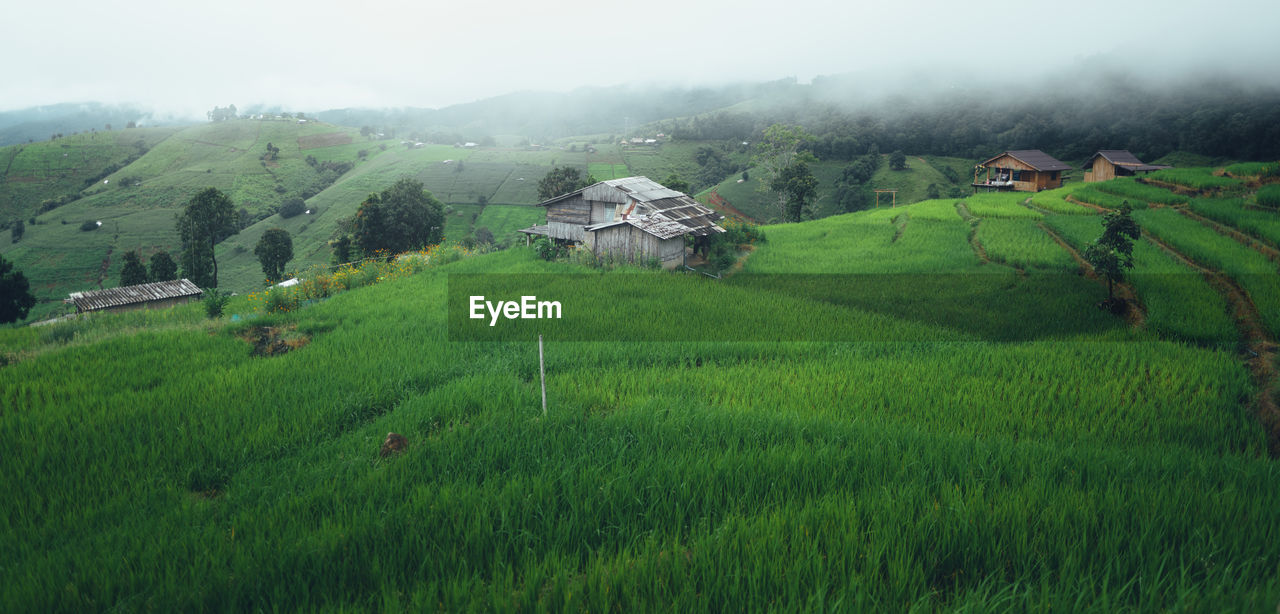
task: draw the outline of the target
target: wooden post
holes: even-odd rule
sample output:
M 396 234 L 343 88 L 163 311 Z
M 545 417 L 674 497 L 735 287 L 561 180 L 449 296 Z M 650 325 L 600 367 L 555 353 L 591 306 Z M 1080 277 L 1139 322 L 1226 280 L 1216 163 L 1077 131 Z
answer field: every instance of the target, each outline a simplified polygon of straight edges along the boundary
M 547 414 L 546 390 L 545 379 L 544 359 L 542 335 L 540 333 L 538 338 L 539 348 L 539 361 L 541 385 L 542 405 L 542 411 L 544 418 Z

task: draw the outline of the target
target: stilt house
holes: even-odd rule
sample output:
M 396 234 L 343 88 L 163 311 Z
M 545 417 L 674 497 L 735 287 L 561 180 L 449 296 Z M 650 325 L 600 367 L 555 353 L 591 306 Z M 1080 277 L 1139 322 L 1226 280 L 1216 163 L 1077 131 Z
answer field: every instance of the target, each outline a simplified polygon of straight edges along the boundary
M 976 193 L 981 187 L 989 191 L 1017 191 L 1034 192 L 1061 187 L 1062 183 L 1062 172 L 1073 168 L 1039 150 L 1007 151 L 976 166 L 973 184 Z
M 548 199 L 538 205 L 547 208 L 547 224 L 520 230 L 529 237 L 544 236 L 561 243 L 581 244 L 597 256 L 615 255 L 635 264 L 657 259 L 663 268 L 671 269 L 683 265 L 686 253 L 685 236 L 693 236 L 695 244 L 725 230 L 716 223 L 725 217 L 684 194 L 665 187 L 645 177 L 630 177 L 600 182 L 573 192 Z
M 1082 168 L 1085 172 L 1084 182 L 1097 182 L 1109 180 L 1118 177 L 1133 176 L 1139 173 L 1144 173 L 1173 167 L 1162 165 L 1152 165 L 1144 163 L 1126 150 L 1100 150 L 1088 159 Z

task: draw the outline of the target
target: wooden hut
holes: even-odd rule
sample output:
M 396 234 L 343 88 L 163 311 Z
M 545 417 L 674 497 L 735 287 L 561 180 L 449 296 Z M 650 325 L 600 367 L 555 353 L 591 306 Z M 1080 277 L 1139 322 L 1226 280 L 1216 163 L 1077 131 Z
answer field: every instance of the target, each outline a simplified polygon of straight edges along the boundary
M 519 231 L 530 237 L 541 235 L 562 243 L 582 244 L 598 256 L 613 254 L 635 263 L 656 259 L 666 268 L 674 268 L 683 264 L 685 251 L 684 238 L 687 234 L 699 241 L 710 235 L 725 232 L 717 223 L 725 217 L 682 193 L 668 188 L 645 177 L 630 177 L 600 182 L 573 192 L 548 199 L 538 205 L 547 208 L 547 224 L 534 226 Z
M 1139 173 L 1144 173 L 1173 167 L 1162 165 L 1152 165 L 1144 163 L 1126 150 L 1100 150 L 1088 159 L 1082 167 L 1085 172 L 1084 182 L 1096 182 L 1109 180 L 1118 177 L 1133 176 Z
M 188 279 L 172 281 L 155 282 L 100 290 L 71 293 L 65 302 L 74 304 L 77 312 L 104 311 L 125 311 L 144 308 L 162 308 L 185 303 L 201 297 L 203 291 Z
M 1019 150 L 1005 152 L 975 166 L 974 184 L 975 194 L 980 187 L 991 191 L 1017 191 L 1034 192 L 1061 187 L 1062 183 L 1062 172 L 1073 168 L 1039 150 Z M 985 177 L 981 176 L 985 170 Z

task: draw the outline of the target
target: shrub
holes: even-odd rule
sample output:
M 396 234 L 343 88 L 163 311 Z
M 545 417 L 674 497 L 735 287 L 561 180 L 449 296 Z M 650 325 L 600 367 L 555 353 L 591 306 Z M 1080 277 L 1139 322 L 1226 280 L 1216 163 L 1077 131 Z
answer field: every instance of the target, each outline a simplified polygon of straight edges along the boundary
M 217 318 L 222 315 L 224 307 L 230 299 L 230 295 L 213 288 L 205 291 L 204 296 L 202 300 L 206 314 L 210 318 Z
M 98 222 L 94 220 L 87 220 L 80 225 L 79 229 L 82 231 L 90 231 L 97 230 L 99 226 Z
M 1257 193 L 1257 202 L 1262 205 L 1272 207 L 1280 207 L 1280 185 L 1272 184 L 1261 188 Z
M 282 218 L 287 219 L 302 214 L 306 209 L 306 204 L 301 198 L 293 197 L 286 200 L 280 207 L 279 213 Z

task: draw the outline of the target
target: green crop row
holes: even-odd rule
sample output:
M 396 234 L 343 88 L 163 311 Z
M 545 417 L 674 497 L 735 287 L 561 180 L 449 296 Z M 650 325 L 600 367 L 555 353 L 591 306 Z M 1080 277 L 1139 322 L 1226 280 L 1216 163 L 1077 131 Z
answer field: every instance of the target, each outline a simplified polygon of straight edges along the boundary
M 1147 202 L 1134 198 L 1128 198 L 1105 192 L 1097 188 L 1095 184 L 1086 184 L 1072 190 L 1071 196 L 1077 200 L 1110 209 L 1118 209 L 1126 203 L 1133 209 L 1138 209 L 1147 207 Z
M 1032 206 L 1054 213 L 1073 215 L 1091 215 L 1095 213 L 1093 209 L 1068 201 L 1064 198 L 1071 193 L 1072 187 L 1065 187 L 1052 190 L 1038 192 L 1032 196 Z
M 1280 185 L 1274 184 L 1270 184 L 1259 189 L 1256 195 L 1257 201 L 1260 205 L 1276 208 L 1280 208 Z
M 985 249 L 988 256 L 994 261 L 1012 265 L 1022 268 L 1039 268 L 1065 272 L 1077 270 L 1077 265 L 1067 252 L 1038 227 L 1035 220 L 1009 219 L 982 219 L 977 230 L 977 237 Z
M 1255 177 L 1274 172 L 1280 164 L 1273 162 L 1245 162 L 1229 165 L 1224 170 L 1233 177 Z
M 1174 168 L 1155 171 L 1148 176 L 1152 180 L 1183 186 L 1199 190 L 1213 190 L 1235 188 L 1243 185 L 1242 181 L 1234 178 L 1215 176 L 1212 168 Z
M 1170 205 L 1185 204 L 1189 199 L 1185 196 L 1176 194 L 1166 189 L 1137 182 L 1134 178 L 1125 177 L 1091 184 L 1095 189 L 1128 199 L 1132 202 L 1141 202 L 1158 203 Z
M 1027 199 L 1027 195 L 1020 193 L 989 193 L 987 194 L 977 194 L 965 198 L 964 202 L 972 215 L 981 218 L 1015 218 L 1019 219 L 1040 218 L 1041 214 L 1020 204 Z
M 1134 268 L 1126 274 L 1147 312 L 1146 326 L 1164 338 L 1228 347 L 1239 337 L 1224 298 L 1201 274 L 1182 263 L 1148 240 L 1135 241 L 1133 252 Z M 1045 222 L 1075 249 L 1082 251 L 1089 242 L 1096 241 L 1102 232 L 1101 217 L 1047 216 Z
M 1280 334 L 1280 279 L 1276 265 L 1261 254 L 1173 210 L 1162 209 L 1139 212 L 1134 217 L 1142 226 L 1178 251 L 1196 262 L 1226 274 L 1242 287 L 1257 309 L 1264 325 L 1272 334 Z
M 1239 198 L 1213 199 L 1209 198 L 1195 198 L 1190 201 L 1190 209 L 1198 214 L 1234 228 L 1275 245 L 1280 245 L 1280 215 L 1275 212 L 1252 209 L 1245 206 L 1243 199 Z

